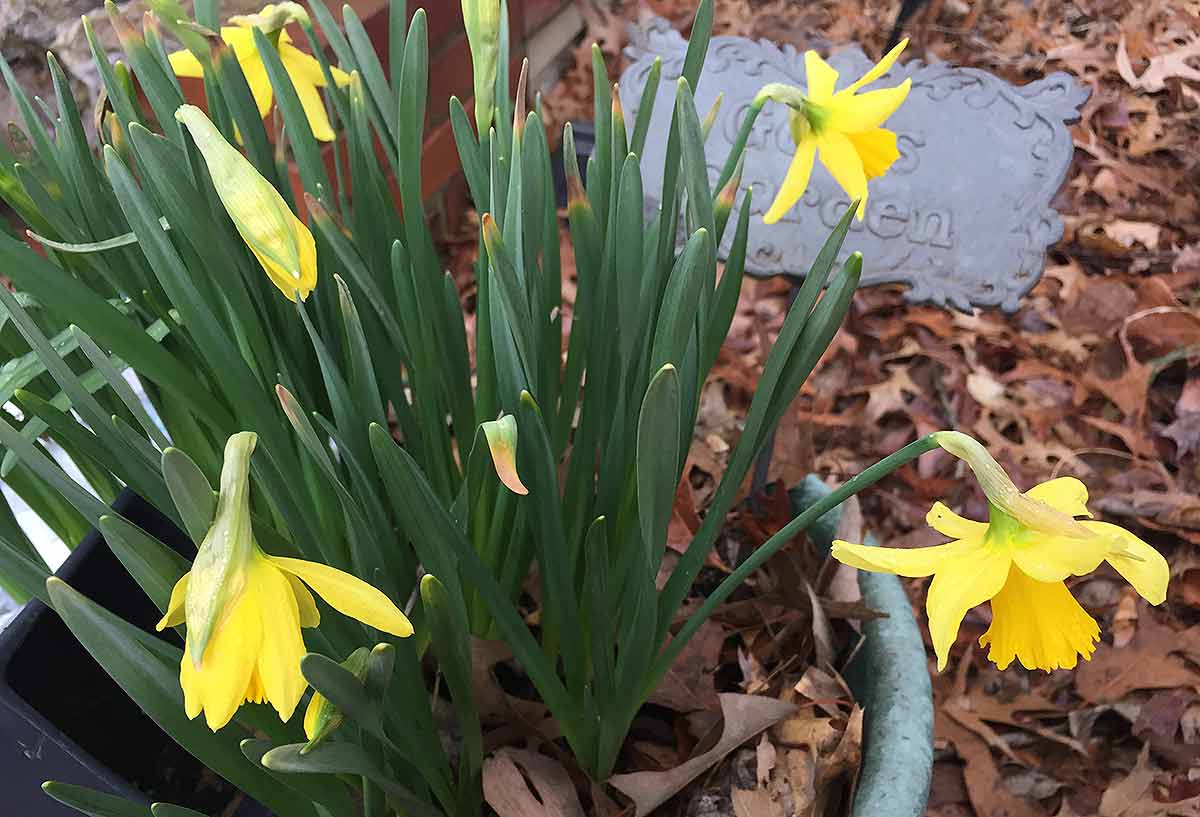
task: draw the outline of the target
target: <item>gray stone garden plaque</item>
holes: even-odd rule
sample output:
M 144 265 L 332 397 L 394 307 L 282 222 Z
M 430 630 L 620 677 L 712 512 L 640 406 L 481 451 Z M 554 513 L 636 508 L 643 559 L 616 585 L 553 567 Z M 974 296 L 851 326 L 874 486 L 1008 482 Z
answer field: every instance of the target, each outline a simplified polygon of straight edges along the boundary
M 913 61 L 897 65 L 868 89 L 891 86 L 910 76 L 913 87 L 907 100 L 884 126 L 898 133 L 900 158 L 883 178 L 872 181 L 864 221 L 854 223 L 843 254 L 859 250 L 865 257 L 863 284 L 901 282 L 909 285 L 908 299 L 970 310 L 974 305 L 1015 311 L 1020 297 L 1034 286 L 1043 271 L 1046 248 L 1061 237 L 1064 225 L 1050 203 L 1064 181 L 1074 148 L 1067 126 L 1090 93 L 1064 72 L 1016 88 L 986 71 Z M 754 275 L 802 275 L 850 200 L 818 161 L 805 196 L 778 224 L 768 226 L 761 221 L 785 175 L 794 150 L 784 105 L 767 103 L 748 142 L 742 185 L 754 191 L 746 271 Z M 702 117 L 721 91 L 725 96 L 707 146 L 714 183 L 753 96 L 769 81 L 806 87 L 803 57 L 796 49 L 737 37 L 714 37 L 695 100 Z M 620 90 L 627 121 L 632 122 L 655 55 L 663 58 L 662 80 L 653 111 L 650 133 L 664 136 L 647 140 L 642 163 L 648 208 L 657 208 L 671 112 L 687 44 L 666 20 L 656 19 L 636 32 L 626 52 L 632 62 L 621 77 Z M 840 72 L 839 88 L 861 76 L 873 63 L 857 46 L 836 51 L 828 62 Z M 734 230 L 728 229 L 721 254 L 724 259 Z

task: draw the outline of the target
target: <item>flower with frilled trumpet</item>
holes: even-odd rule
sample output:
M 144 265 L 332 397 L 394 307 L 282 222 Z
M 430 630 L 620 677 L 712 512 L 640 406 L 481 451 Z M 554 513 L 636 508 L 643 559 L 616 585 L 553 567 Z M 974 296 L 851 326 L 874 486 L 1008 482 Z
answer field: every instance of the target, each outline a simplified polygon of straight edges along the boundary
M 318 626 L 321 617 L 310 588 L 341 613 L 400 638 L 413 634 L 409 620 L 384 593 L 354 576 L 320 563 L 268 555 L 258 546 L 251 528 L 249 466 L 257 435 L 241 431 L 227 440 L 216 515 L 190 569 L 174 586 L 167 610 L 157 629 L 187 624 L 186 642 L 179 675 L 189 719 L 204 713 L 209 727 L 215 731 L 228 723 L 243 702 L 270 702 L 284 722 L 291 718 L 307 686 L 299 664 L 306 651 L 301 628 Z
M 910 577 L 934 576 L 926 602 L 930 631 L 940 670 L 944 668 L 966 610 L 990 600 L 993 620 L 979 645 L 989 647 L 989 658 L 1003 670 L 1015 659 L 1028 669 L 1074 668 L 1079 656 L 1089 660 L 1099 636 L 1099 625 L 1073 597 L 1063 581 L 1068 577 L 1088 574 L 1106 560 L 1149 602 L 1157 605 L 1165 600 L 1169 570 L 1163 555 L 1133 534 L 1113 524 L 1088 519 L 1086 486 L 1076 478 L 1064 477 L 1046 481 L 1022 493 L 979 442 L 959 432 L 937 432 L 933 438 L 944 450 L 965 461 L 974 473 L 989 502 L 989 522 L 966 520 L 938 502 L 926 517 L 931 527 L 954 540 L 941 546 L 909 549 L 873 547 L 834 541 L 832 555 L 844 563 L 861 569 Z

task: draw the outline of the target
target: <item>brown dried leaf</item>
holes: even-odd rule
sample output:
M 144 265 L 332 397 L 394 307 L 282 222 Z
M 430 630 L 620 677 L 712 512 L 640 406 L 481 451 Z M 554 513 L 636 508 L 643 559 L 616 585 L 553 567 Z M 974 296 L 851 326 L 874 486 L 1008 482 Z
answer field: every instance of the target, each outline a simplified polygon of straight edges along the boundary
M 710 619 L 704 622 L 681 652 L 673 665 L 648 700 L 681 713 L 714 707 L 718 702 L 716 690 L 713 683 L 713 674 L 720 664 L 720 653 L 727 634 L 724 628 L 714 620 Z
M 482 785 L 485 800 L 500 817 L 585 817 L 574 786 L 567 772 L 557 761 L 534 752 L 504 747 L 485 760 L 482 772 Z
M 1122 34 L 1117 46 L 1116 63 L 1118 72 L 1131 88 L 1153 93 L 1164 89 L 1166 79 L 1179 78 L 1192 81 L 1200 81 L 1200 71 L 1188 64 L 1187 60 L 1200 57 L 1200 38 L 1173 51 L 1153 57 L 1149 61 L 1149 67 L 1139 76 L 1135 74 L 1127 51 L 1125 34 Z
M 635 817 L 644 817 L 684 788 L 690 782 L 748 740 L 794 712 L 794 706 L 772 698 L 728 693 L 720 694 L 721 709 L 724 716 L 724 727 L 721 738 L 713 748 L 675 768 L 665 772 L 639 772 L 615 775 L 608 781 L 611 785 L 631 799 L 635 805 Z

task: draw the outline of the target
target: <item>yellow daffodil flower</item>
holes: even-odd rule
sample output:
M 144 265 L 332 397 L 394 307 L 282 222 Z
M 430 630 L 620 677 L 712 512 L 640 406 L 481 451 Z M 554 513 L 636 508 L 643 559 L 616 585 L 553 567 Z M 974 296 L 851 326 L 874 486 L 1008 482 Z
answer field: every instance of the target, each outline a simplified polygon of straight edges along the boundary
M 220 27 L 220 37 L 232 50 L 245 76 L 260 115 L 266 117 L 272 107 L 273 91 L 267 73 L 254 41 L 253 28 L 263 30 L 276 44 L 282 64 L 293 84 L 315 138 L 321 141 L 332 141 L 335 137 L 318 89 L 327 85 L 319 61 L 295 47 L 284 26 L 294 20 L 307 19 L 307 13 L 296 3 L 268 4 L 256 14 L 232 17 L 229 22 L 235 25 Z M 169 54 L 170 65 L 177 76 L 203 78 L 203 67 L 194 54 L 186 49 Z M 338 86 L 350 83 L 350 75 L 331 65 L 331 74 Z
M 764 217 L 764 223 L 774 224 L 795 205 L 807 188 L 814 162 L 817 157 L 852 200 L 859 200 L 858 219 L 863 219 L 868 193 L 868 180 L 882 176 L 899 156 L 896 133 L 880 127 L 902 103 L 910 92 L 911 80 L 905 79 L 899 86 L 860 93 L 859 89 L 879 78 L 891 68 L 908 43 L 907 39 L 897 45 L 863 76 L 842 90 L 834 92 L 839 74 L 814 51 L 804 53 L 808 92 L 780 83 L 767 84 L 758 94 L 754 104 L 759 108 L 769 99 L 786 104 L 790 109 L 789 120 L 796 151 L 778 195 Z
M 325 565 L 299 559 L 270 556 L 258 547 L 251 525 L 249 494 L 249 466 L 257 435 L 243 431 L 230 437 L 226 445 L 218 504 L 212 526 L 203 541 L 191 568 L 174 586 L 168 608 L 157 629 L 187 624 L 187 633 L 180 674 L 186 713 L 190 719 L 204 712 L 209 727 L 215 731 L 227 724 L 243 702 L 270 702 L 284 722 L 291 718 L 307 686 L 299 667 L 306 650 L 300 628 L 318 626 L 321 617 L 309 587 L 339 612 L 400 638 L 413 634 L 410 622 L 386 595 L 358 578 Z
M 934 576 L 927 599 L 929 626 L 940 672 L 944 668 L 966 610 L 990 600 L 993 621 L 979 643 L 990 648 L 988 657 L 1002 670 L 1015 659 L 1028 669 L 1074 668 L 1078 656 L 1090 659 L 1100 632 L 1097 622 L 1074 600 L 1063 579 L 1088 573 L 1107 560 L 1151 605 L 1165 601 L 1169 570 L 1163 555 L 1136 536 L 1115 525 L 1075 517 L 1089 517 L 1087 488 L 1077 478 L 1065 477 L 1049 480 L 1022 494 L 978 441 L 957 432 L 939 432 L 933 437 L 943 449 L 965 461 L 975 474 L 990 503 L 988 523 L 964 519 L 937 502 L 927 516 L 928 525 L 955 541 L 932 547 L 905 549 L 863 546 L 835 540 L 832 555 L 844 563 L 861 569 L 910 577 Z
M 183 105 L 176 111 L 175 118 L 186 126 L 205 161 L 217 193 L 242 238 L 258 260 L 275 286 L 290 300 L 297 296 L 304 301 L 317 282 L 317 262 L 315 242 L 309 229 L 291 210 L 278 192 L 238 150 L 228 143 L 204 113 L 193 105 Z

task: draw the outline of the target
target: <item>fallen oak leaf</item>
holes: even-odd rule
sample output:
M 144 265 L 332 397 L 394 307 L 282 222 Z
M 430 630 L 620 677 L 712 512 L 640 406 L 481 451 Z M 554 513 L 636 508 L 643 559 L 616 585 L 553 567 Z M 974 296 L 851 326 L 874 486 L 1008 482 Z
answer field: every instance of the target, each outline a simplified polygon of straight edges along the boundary
M 1142 615 L 1137 633 L 1127 647 L 1118 648 L 1103 643 L 1098 646 L 1090 661 L 1081 664 L 1075 669 L 1074 682 L 1076 690 L 1085 701 L 1093 704 L 1119 702 L 1132 691 L 1196 687 L 1200 682 L 1200 675 L 1189 669 L 1182 658 L 1174 653 L 1196 651 L 1197 634 L 1189 630 L 1178 632 L 1158 622 L 1151 615 Z
M 726 630 L 716 621 L 709 619 L 701 626 L 676 659 L 674 664 L 649 698 L 649 702 L 683 713 L 708 708 L 717 702 L 717 694 L 713 681 L 714 673 L 720 664 L 720 654 L 727 635 Z
M 1155 771 L 1149 764 L 1149 755 L 1150 745 L 1147 741 L 1143 746 L 1136 765 L 1126 777 L 1110 785 L 1102 796 L 1098 812 L 1101 817 L 1130 817 L 1139 811 L 1135 808 L 1141 803 L 1150 799 L 1150 788 L 1154 781 Z
M 485 760 L 482 772 L 482 786 L 485 800 L 500 817 L 584 817 L 584 812 L 573 784 L 567 772 L 557 761 L 532 751 L 502 748 Z
M 856 703 L 847 720 L 847 725 L 832 755 L 818 757 L 815 777 L 816 801 L 813 814 L 829 814 L 829 804 L 837 802 L 835 787 L 843 778 L 849 778 L 848 783 L 852 786 L 862 759 L 862 749 L 864 709 Z
M 1139 76 L 1135 74 L 1127 51 L 1125 34 L 1121 34 L 1118 44 L 1116 55 L 1116 62 L 1118 73 L 1133 90 L 1143 90 L 1151 93 L 1163 90 L 1166 79 L 1175 78 L 1196 81 L 1200 81 L 1200 71 L 1187 64 L 1187 59 L 1200 57 L 1200 39 L 1195 40 L 1173 51 L 1150 58 L 1148 68 Z
M 635 806 L 635 817 L 643 817 L 668 800 L 701 774 L 725 758 L 728 754 L 751 738 L 793 713 L 796 709 L 792 705 L 773 698 L 727 693 L 719 695 L 724 721 L 723 735 L 714 747 L 671 770 L 663 772 L 640 772 L 616 775 L 610 778 L 609 784 L 632 800 Z
M 936 716 L 936 735 L 949 741 L 964 764 L 963 777 L 971 804 L 979 817 L 1043 817 L 1042 811 L 1009 791 L 1005 785 L 986 743 L 974 733 L 944 716 Z

